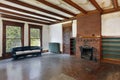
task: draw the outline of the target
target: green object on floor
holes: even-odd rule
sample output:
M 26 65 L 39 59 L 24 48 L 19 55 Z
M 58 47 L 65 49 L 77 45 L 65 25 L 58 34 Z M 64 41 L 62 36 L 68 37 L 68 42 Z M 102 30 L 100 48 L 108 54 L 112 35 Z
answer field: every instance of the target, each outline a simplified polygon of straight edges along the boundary
M 49 43 L 49 52 L 58 53 L 60 53 L 60 44 L 58 43 Z

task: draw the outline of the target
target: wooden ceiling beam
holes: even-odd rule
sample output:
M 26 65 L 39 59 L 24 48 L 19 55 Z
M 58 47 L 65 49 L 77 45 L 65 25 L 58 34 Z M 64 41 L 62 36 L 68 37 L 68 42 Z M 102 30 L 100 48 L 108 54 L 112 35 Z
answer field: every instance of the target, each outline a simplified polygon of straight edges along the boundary
M 3 13 L 11 14 L 21 16 L 31 18 L 44 21 L 52 23 L 55 21 L 52 21 L 48 20 L 35 17 L 22 14 L 9 11 L 0 9 L 0 12 Z
M 41 3 L 42 3 L 48 6 L 56 9 L 68 14 L 74 16 L 75 16 L 77 15 L 67 10 L 60 7 L 49 2 L 44 0 L 36 0 L 39 1 Z
M 14 7 L 1 3 L 0 2 L 0 7 L 9 8 L 7 9 L 15 10 L 21 12 L 27 13 L 28 14 L 35 15 L 46 18 L 54 20 L 61 21 L 60 19 L 55 18 L 48 16 L 47 16 L 40 14 L 30 11 L 29 11 L 22 9 Z
M 29 22 L 41 24 L 50 25 L 50 23 L 43 22 L 39 21 L 33 20 L 26 18 L 16 16 L 7 14 L 2 13 L 1 16 L 2 18 L 6 18 L 11 19 L 24 21 Z
M 97 9 L 101 14 L 103 11 L 103 10 L 98 4 L 95 0 L 89 0 Z
M 80 11 L 85 14 L 88 12 L 86 11 L 78 5 L 72 1 L 70 0 L 62 0 L 65 2 L 74 7 Z
M 34 6 L 30 4 L 27 4 L 27 3 L 16 0 L 5 0 L 19 5 L 26 7 L 36 10 L 38 10 L 38 11 L 46 13 L 52 15 L 59 17 L 68 19 L 69 17 L 64 16 L 51 11 L 46 10 L 39 7 Z
M 113 4 L 115 9 L 118 9 L 119 8 L 118 4 L 118 0 L 112 0 Z
M 64 20 L 53 23 L 51 23 L 51 25 L 61 23 L 63 22 L 76 20 L 76 16 L 74 17 L 69 18 L 71 19 L 64 19 Z
M 105 14 L 115 12 L 120 11 L 120 7 L 117 9 L 113 9 L 115 8 L 104 10 L 105 11 L 101 14 Z

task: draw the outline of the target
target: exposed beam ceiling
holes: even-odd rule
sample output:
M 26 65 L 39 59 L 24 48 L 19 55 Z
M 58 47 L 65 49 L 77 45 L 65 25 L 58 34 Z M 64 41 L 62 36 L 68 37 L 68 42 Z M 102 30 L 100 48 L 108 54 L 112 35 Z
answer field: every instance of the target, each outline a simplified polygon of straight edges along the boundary
M 101 0 L 69 0 L 37 0 L 3 0 L 1 1 L 0 2 L 0 12 L 2 15 L 2 17 L 9 18 L 17 20 L 22 20 L 24 21 L 37 23 L 44 24 L 53 24 L 62 22 L 76 19 L 76 18 L 78 15 L 81 16 L 88 14 L 92 12 L 93 15 L 95 11 L 99 12 L 98 11 L 102 14 L 111 13 L 111 12 L 120 11 L 120 2 L 119 4 L 118 0 L 109 0 L 108 1 L 104 0 L 103 1 Z M 112 1 L 112 4 L 111 3 L 111 1 Z M 103 4 L 104 2 L 104 6 Z M 113 7 L 114 5 L 114 9 Z
M 58 20 L 56 21 L 61 21 L 61 20 L 56 18 L 44 15 L 40 14 L 30 11 L 29 11 L 22 9 L 14 7 L 4 4 L 0 3 L 0 7 L 4 7 L 9 9 L 18 11 L 30 14 L 39 16 L 44 17 L 49 19 Z
M 89 0 L 97 9 L 98 11 L 102 13 L 103 11 L 103 10 L 98 4 L 95 0 Z
M 54 12 L 49 11 L 38 7 L 25 3 L 17 0 L 7 0 L 5 1 L 9 1 L 17 4 L 20 5 L 33 9 L 44 12 L 49 14 L 63 18 L 66 18 L 67 20 L 68 17 L 58 14 Z
M 53 23 L 55 22 L 48 20 L 44 19 L 31 16 L 22 14 L 9 11 L 0 9 L 0 12 L 3 13 L 11 14 L 21 16 L 31 18 L 39 20 L 48 22 Z
M 70 19 L 65 19 L 62 21 L 60 21 L 53 23 L 50 24 L 62 23 L 62 22 L 71 21 L 76 19 L 76 15 L 75 17 L 71 17 Z
M 103 14 L 112 13 L 113 12 L 120 11 L 120 8 L 116 9 L 109 9 L 104 11 Z
M 86 11 L 79 6 L 75 3 L 70 0 L 62 0 L 65 2 L 79 10 L 83 13 L 86 14 L 88 12 Z
M 115 9 L 118 9 L 119 8 L 118 4 L 118 0 L 112 0 L 113 4 Z
M 6 14 L 3 13 L 1 16 L 3 18 L 7 18 L 17 20 L 25 21 L 34 23 L 43 24 L 50 25 L 50 23 L 43 22 L 39 21 L 32 20 L 27 18 L 19 17 L 16 15 L 17 16 Z
M 75 16 L 77 15 L 67 10 L 53 4 L 47 1 L 43 0 L 36 0 L 46 5 L 56 9 L 66 13 L 73 16 Z

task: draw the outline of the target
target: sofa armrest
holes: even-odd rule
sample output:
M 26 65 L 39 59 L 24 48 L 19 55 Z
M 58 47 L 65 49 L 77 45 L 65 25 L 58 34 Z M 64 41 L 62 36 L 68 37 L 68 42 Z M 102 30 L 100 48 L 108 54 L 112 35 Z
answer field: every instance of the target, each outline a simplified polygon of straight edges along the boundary
M 43 48 L 41 47 L 40 46 L 41 54 L 43 52 Z
M 16 52 L 14 48 L 12 48 L 11 51 L 12 56 L 15 56 L 16 54 Z

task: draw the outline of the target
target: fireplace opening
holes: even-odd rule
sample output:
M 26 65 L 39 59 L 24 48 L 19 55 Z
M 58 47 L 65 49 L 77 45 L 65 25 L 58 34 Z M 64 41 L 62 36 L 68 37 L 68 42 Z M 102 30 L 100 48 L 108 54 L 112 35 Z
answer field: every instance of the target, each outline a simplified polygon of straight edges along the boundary
M 81 58 L 83 59 L 90 60 L 97 61 L 96 56 L 94 54 L 94 47 L 86 46 L 80 46 Z

